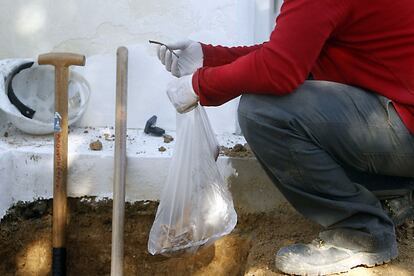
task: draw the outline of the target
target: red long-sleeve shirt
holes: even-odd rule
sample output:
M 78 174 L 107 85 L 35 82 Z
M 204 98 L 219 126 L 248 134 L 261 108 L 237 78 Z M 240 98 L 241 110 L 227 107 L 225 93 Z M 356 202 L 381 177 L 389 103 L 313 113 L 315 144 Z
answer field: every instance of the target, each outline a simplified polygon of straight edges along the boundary
M 193 86 L 200 99 L 201 105 L 219 105 L 244 93 L 270 94 L 279 95 L 290 93 L 303 83 L 311 72 L 315 79 L 332 81 L 360 87 L 385 96 L 391 99 L 398 113 L 409 130 L 414 134 L 414 4 L 412 0 L 285 0 L 276 22 L 276 27 L 272 33 L 269 41 L 263 44 L 249 47 L 229 47 L 202 45 L 204 57 L 204 67 L 197 70 L 193 77 Z

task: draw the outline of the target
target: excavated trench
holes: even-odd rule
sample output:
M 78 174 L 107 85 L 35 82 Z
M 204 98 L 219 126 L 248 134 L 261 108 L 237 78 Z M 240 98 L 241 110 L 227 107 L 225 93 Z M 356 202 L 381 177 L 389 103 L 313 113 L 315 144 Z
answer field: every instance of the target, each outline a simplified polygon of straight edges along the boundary
M 219 240 L 213 245 L 199 250 L 195 255 L 179 256 L 171 258 L 160 256 L 151 256 L 147 251 L 148 234 L 153 221 L 157 205 L 156 202 L 145 201 L 126 205 L 125 228 L 125 254 L 124 267 L 125 275 L 281 275 L 273 265 L 275 252 L 279 247 L 296 242 L 308 242 L 316 236 L 319 227 L 303 218 L 285 204 L 273 213 L 250 214 L 240 216 L 238 224 L 233 233 Z M 40 200 L 29 203 L 20 203 L 10 208 L 7 215 L 0 221 L 0 275 L 50 275 L 51 259 L 51 200 Z M 69 198 L 69 209 L 67 241 L 68 258 L 67 265 L 68 275 L 110 275 L 112 200 L 97 201 L 93 198 Z M 414 275 L 414 251 L 413 222 L 408 222 L 398 230 L 400 247 L 400 257 L 390 264 L 372 269 L 358 268 L 351 271 L 348 275 L 392 275 L 403 276 Z

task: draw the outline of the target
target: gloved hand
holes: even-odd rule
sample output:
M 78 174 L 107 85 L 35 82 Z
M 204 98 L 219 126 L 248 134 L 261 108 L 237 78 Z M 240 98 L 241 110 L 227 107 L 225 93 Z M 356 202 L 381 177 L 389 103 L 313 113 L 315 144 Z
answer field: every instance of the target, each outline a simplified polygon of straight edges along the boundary
M 199 68 L 203 67 L 203 54 L 201 44 L 197 42 L 190 40 L 185 40 L 174 43 L 166 44 L 168 48 L 174 51 L 178 56 L 176 56 L 169 50 L 165 46 L 157 45 L 157 51 L 158 57 L 163 64 L 164 64 L 167 71 L 171 72 L 173 76 L 180 77 L 192 74 Z
M 175 79 L 168 84 L 167 89 L 167 94 L 171 102 L 176 109 L 178 113 L 185 113 L 192 110 L 197 106 L 199 99 L 194 90 L 192 84 L 192 75 L 188 75 L 180 78 Z

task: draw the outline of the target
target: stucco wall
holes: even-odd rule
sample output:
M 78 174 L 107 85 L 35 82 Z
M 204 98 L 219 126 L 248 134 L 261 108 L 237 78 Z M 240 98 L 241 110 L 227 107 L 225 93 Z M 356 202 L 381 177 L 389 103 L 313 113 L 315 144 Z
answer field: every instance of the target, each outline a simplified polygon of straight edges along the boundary
M 129 112 L 128 123 L 130 128 L 142 128 L 149 117 L 155 114 L 159 117 L 159 125 L 167 129 L 175 129 L 175 113 L 165 94 L 166 85 L 172 78 L 163 68 L 154 55 L 154 51 L 148 43 L 149 38 L 166 42 L 187 38 L 214 44 L 230 45 L 249 45 L 265 40 L 272 27 L 275 12 L 274 7 L 278 1 L 268 0 L 213 0 L 209 1 L 189 0 L 122 0 L 114 1 L 104 0 L 72 1 L 58 0 L 4 1 L 0 10 L 0 37 L 4 43 L 0 49 L 0 58 L 23 57 L 35 58 L 41 53 L 52 51 L 66 51 L 82 53 L 88 57 L 86 67 L 74 69 L 86 76 L 92 88 L 91 101 L 80 126 L 110 126 L 114 124 L 115 75 L 115 53 L 118 46 L 125 45 L 130 47 L 129 98 Z M 208 110 L 214 128 L 217 133 L 231 133 L 236 131 L 236 119 L 237 99 L 221 107 Z
M 117 46 L 124 44 L 134 44 L 145 43 L 150 39 L 157 39 L 165 41 L 188 37 L 211 42 L 228 44 L 251 43 L 252 39 L 253 26 L 248 22 L 252 20 L 251 8 L 251 1 L 241 0 L 214 0 L 210 1 L 182 0 L 120 0 L 116 1 L 102 0 L 75 1 L 55 0 L 17 0 L 4 2 L 0 11 L 0 36 L 8 42 L 0 47 L 0 57 L 36 57 L 40 52 L 69 50 L 83 53 L 89 55 L 107 53 L 112 53 Z
M 53 136 L 29 136 L 18 131 L 11 125 L 0 123 L 0 219 L 11 205 L 19 201 L 31 201 L 38 198 L 51 198 L 53 194 Z M 67 192 L 69 197 L 95 196 L 112 198 L 114 167 L 114 141 L 110 139 L 101 139 L 103 146 L 101 151 L 89 151 L 89 142 L 100 136 L 110 136 L 114 133 L 113 129 L 106 128 L 98 129 L 94 128 L 85 133 L 83 129 L 73 129 L 69 134 L 68 157 L 68 171 Z M 126 194 L 126 201 L 149 200 L 155 200 L 159 198 L 167 177 L 176 141 L 166 144 L 162 138 L 147 135 L 140 131 L 129 129 L 127 143 Z M 232 158 L 221 155 L 217 162 L 222 175 L 229 185 L 238 211 L 247 212 L 261 212 L 273 210 L 283 201 L 281 196 L 254 158 Z M 232 147 L 237 143 L 242 144 L 246 142 L 242 136 L 224 134 L 216 136 L 221 146 Z M 176 137 L 176 132 L 169 132 L 171 136 Z M 165 151 L 158 151 L 161 146 L 165 147 Z M 0 122 L 2 115 L 0 111 Z
M 165 94 L 165 86 L 172 78 L 159 63 L 147 41 L 153 39 L 167 42 L 188 37 L 192 39 L 215 44 L 232 45 L 247 45 L 265 40 L 272 26 L 272 0 L 213 0 L 209 1 L 189 0 L 120 0 L 116 1 L 100 0 L 32 0 L 28 0 L 3 1 L 0 11 L 0 37 L 3 41 L 0 50 L 0 58 L 35 58 L 41 53 L 52 51 L 68 51 L 87 55 L 87 66 L 74 69 L 85 76 L 91 85 L 92 93 L 87 111 L 80 123 L 81 126 L 113 126 L 115 107 L 115 51 L 118 46 L 125 45 L 129 47 L 129 88 L 128 123 L 129 128 L 142 128 L 146 120 L 153 114 L 159 115 L 158 125 L 170 130 L 175 129 L 175 113 Z M 0 112 L 0 218 L 11 203 L 21 200 L 29 200 L 39 197 L 50 197 L 52 192 L 52 136 L 33 137 L 15 132 L 10 132 L 6 117 Z M 109 152 L 91 153 L 88 149 L 89 141 L 104 128 L 91 131 L 87 136 L 80 128 L 71 133 L 69 150 L 78 148 L 82 153 L 70 153 L 69 196 L 90 195 L 111 196 L 111 178 L 113 161 L 111 148 L 103 147 Z M 163 140 L 154 138 L 151 145 L 137 130 L 129 129 L 129 164 L 128 200 L 157 199 L 165 177 L 169 159 L 157 150 Z M 268 190 L 274 188 L 253 159 L 247 163 L 220 158 L 219 162 L 229 171 L 236 191 L 252 188 L 245 194 L 269 195 L 267 201 L 257 201 L 255 196 L 248 198 L 235 192 L 235 200 L 258 211 L 268 209 L 278 202 Z M 216 133 L 233 133 L 236 129 L 236 116 L 237 100 L 223 106 L 207 110 Z M 224 145 L 236 143 L 241 136 L 223 135 L 220 142 Z M 131 141 L 143 143 L 142 148 L 134 148 Z M 249 167 L 249 176 L 243 173 Z M 157 153 L 155 157 L 151 156 L 151 151 Z M 140 185 L 133 185 L 135 180 Z

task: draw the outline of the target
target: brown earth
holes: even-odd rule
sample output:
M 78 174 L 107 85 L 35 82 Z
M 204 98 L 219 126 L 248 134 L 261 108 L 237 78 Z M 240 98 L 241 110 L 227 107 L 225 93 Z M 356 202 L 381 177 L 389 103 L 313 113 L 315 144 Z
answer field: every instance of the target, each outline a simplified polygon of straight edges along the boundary
M 279 247 L 296 242 L 309 242 L 317 235 L 319 227 L 303 218 L 285 204 L 277 213 L 248 215 L 241 217 L 237 226 L 233 233 L 221 239 L 211 246 L 200 250 L 196 255 L 170 258 L 159 256 L 151 256 L 147 251 L 148 234 L 153 221 L 157 204 L 153 202 L 139 202 L 126 205 L 125 228 L 125 275 L 282 275 L 273 267 L 274 253 Z M 51 262 L 51 200 L 24 204 L 20 204 L 10 209 L 8 215 L 0 222 L 0 275 L 49 275 Z M 68 256 L 68 275 L 110 275 L 110 254 L 112 201 L 98 201 L 88 198 L 86 199 L 69 199 L 68 238 L 67 244 Z M 389 264 L 373 268 L 357 268 L 343 275 L 388 275 L 403 276 L 414 275 L 414 249 L 413 222 L 408 223 L 398 229 L 400 257 Z
M 230 157 L 243 158 L 249 157 L 253 157 L 254 156 L 252 151 L 249 145 L 247 143 L 243 145 L 241 144 L 237 144 L 232 147 L 228 147 L 222 146 L 220 148 L 220 154 Z

